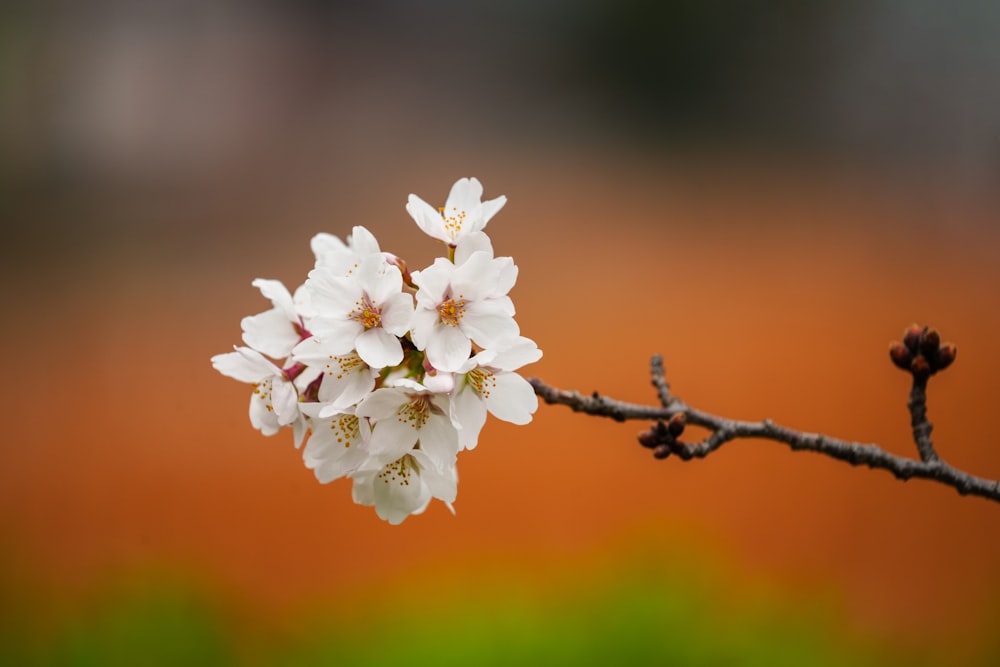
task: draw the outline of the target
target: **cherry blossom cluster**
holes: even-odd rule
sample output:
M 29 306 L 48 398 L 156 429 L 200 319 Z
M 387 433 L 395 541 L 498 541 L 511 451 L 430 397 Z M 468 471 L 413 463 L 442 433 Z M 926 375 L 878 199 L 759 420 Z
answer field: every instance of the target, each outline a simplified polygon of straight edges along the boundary
M 277 280 L 257 279 L 252 283 L 273 306 L 268 310 L 241 320 L 243 346 L 211 358 L 214 368 L 222 374 L 253 385 L 249 411 L 251 425 L 268 437 L 289 426 L 306 464 L 323 484 L 344 477 L 352 479 L 354 502 L 375 507 L 378 516 L 394 525 L 424 510 L 435 497 L 451 508 L 457 494 L 457 454 L 475 448 L 488 414 L 515 424 L 527 424 L 538 407 L 534 389 L 515 371 L 543 355 L 533 341 L 520 335 L 509 293 L 519 272 L 511 257 L 495 257 L 490 239 L 482 230 L 507 201 L 504 196 L 482 202 L 483 187 L 476 178 L 462 178 L 453 185 L 444 207 L 436 209 L 412 193 L 405 208 L 423 232 L 445 244 L 446 254 L 421 271 L 409 272 L 403 259 L 382 250 L 375 236 L 359 225 L 345 241 L 323 232 L 311 240 L 316 265 L 294 294 Z

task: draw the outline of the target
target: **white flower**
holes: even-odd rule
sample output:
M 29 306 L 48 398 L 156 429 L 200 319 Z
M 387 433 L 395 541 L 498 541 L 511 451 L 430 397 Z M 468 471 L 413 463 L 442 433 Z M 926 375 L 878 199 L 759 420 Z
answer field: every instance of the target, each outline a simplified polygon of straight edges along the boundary
M 482 203 L 483 186 L 476 178 L 461 178 L 452 187 L 444 208 L 439 210 L 434 208 L 416 195 L 410 193 L 406 209 L 417 224 L 425 233 L 452 246 L 464 235 L 482 230 L 488 222 L 506 203 L 506 197 L 502 196 Z
M 318 413 L 318 417 L 325 418 L 355 405 L 374 389 L 378 371 L 371 368 L 354 350 L 344 354 L 334 353 L 324 340 L 314 336 L 303 341 L 293 349 L 292 359 L 311 368 L 319 369 L 322 378 L 317 397 L 322 407 Z
M 292 377 L 257 351 L 246 347 L 235 347 L 233 352 L 213 356 L 211 360 L 214 368 L 224 375 L 254 385 L 250 401 L 249 414 L 252 426 L 267 436 L 274 435 L 281 427 L 291 425 L 295 434 L 295 447 L 299 446 L 305 433 L 306 423 L 299 410 L 298 393 Z
M 259 288 L 263 296 L 271 300 L 273 308 L 260 314 L 245 317 L 241 322 L 244 342 L 250 347 L 273 358 L 283 358 L 288 356 L 292 348 L 301 340 L 303 329 L 301 320 L 294 301 L 287 288 L 280 281 L 257 278 L 251 284 Z
M 367 396 L 356 408 L 357 417 L 367 417 L 372 425 L 372 434 L 369 447 L 371 457 L 381 464 L 391 463 L 418 447 L 440 466 L 451 465 L 455 459 L 459 448 L 457 432 L 448 415 L 447 397 L 429 392 L 421 385 L 412 381 L 400 381 L 401 386 L 380 388 Z
M 350 410 L 324 418 L 319 418 L 317 412 L 318 404 L 304 403 L 301 409 L 311 417 L 311 434 L 303 452 L 303 459 L 306 467 L 313 470 L 316 477 L 323 484 L 345 476 L 359 469 L 368 459 L 368 449 L 367 445 L 370 435 L 370 428 L 366 420 L 360 419 Z
M 378 516 L 394 525 L 424 510 L 435 497 L 451 508 L 456 496 L 458 451 L 475 447 L 488 414 L 518 425 L 530 422 L 539 404 L 531 385 L 515 371 L 542 356 L 534 342 L 521 336 L 509 294 L 519 272 L 511 257 L 496 257 L 484 227 L 507 202 L 504 196 L 483 202 L 483 186 L 474 178 L 462 178 L 453 185 L 443 208 L 437 210 L 412 193 L 405 208 L 424 232 L 448 244 L 447 254 L 425 269 L 411 273 L 405 259 L 381 250 L 378 240 L 366 228 L 356 225 L 345 241 L 330 234 L 316 234 L 310 242 L 316 261 L 308 279 L 293 295 L 280 281 L 259 279 L 252 282 L 271 303 L 270 309 L 241 320 L 243 346 L 211 358 L 213 366 L 222 374 L 253 385 L 249 414 L 252 426 L 268 436 L 291 426 L 296 447 L 303 446 L 303 462 L 322 484 L 344 477 L 352 479 L 354 501 L 374 507 Z
M 316 234 L 311 241 L 311 247 L 316 258 L 316 266 L 328 268 L 334 275 L 343 276 L 350 275 L 357 267 L 361 260 L 368 255 L 381 253 L 379 243 L 372 233 L 362 226 L 354 226 L 351 236 L 346 244 L 337 237 L 327 233 Z
M 445 502 L 451 510 L 457 493 L 457 471 L 453 462 L 447 465 L 441 466 L 423 451 L 416 449 L 395 460 L 377 468 L 358 471 L 349 475 L 353 480 L 352 496 L 356 503 L 369 506 L 374 505 L 378 516 L 393 525 L 398 525 L 410 515 L 423 512 L 433 497 Z
M 456 264 L 439 257 L 430 268 L 413 273 L 413 282 L 419 288 L 416 294 L 416 308 L 411 327 L 411 338 L 417 349 L 424 350 L 431 365 L 439 370 L 456 372 L 470 357 L 473 342 L 483 348 L 489 348 L 503 339 L 518 336 L 519 328 L 513 318 L 515 312 L 512 302 L 506 295 L 516 281 L 517 269 L 510 257 L 493 258 L 492 248 L 467 252 L 465 243 L 461 243 L 455 252 Z M 469 238 L 470 248 L 486 237 L 482 233 Z
M 306 285 L 311 294 L 311 303 L 318 313 L 310 322 L 312 334 L 324 341 L 329 354 L 340 355 L 355 349 L 362 360 L 374 369 L 397 365 L 403 360 L 403 352 L 399 338 L 408 332 L 413 312 L 413 301 L 410 295 L 402 291 L 402 275 L 397 267 L 389 265 L 380 253 L 365 256 L 350 276 L 339 276 L 325 268 L 317 268 L 310 272 Z
M 472 449 L 476 446 L 479 434 L 486 420 L 487 411 L 499 419 L 520 425 L 529 423 L 538 406 L 537 397 L 529 382 L 514 371 L 526 364 L 537 361 L 542 355 L 535 342 L 522 336 L 502 343 L 498 348 L 483 351 L 471 358 L 455 375 L 455 389 L 450 402 L 450 415 L 454 424 L 459 427 L 460 446 L 464 449 Z

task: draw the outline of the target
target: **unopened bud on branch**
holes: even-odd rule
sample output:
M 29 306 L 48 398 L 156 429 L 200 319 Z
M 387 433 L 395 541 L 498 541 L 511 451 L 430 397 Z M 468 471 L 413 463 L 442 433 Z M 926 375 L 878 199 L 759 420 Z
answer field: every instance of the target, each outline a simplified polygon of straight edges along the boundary
M 676 438 L 680 436 L 683 432 L 686 424 L 686 413 L 677 413 L 670 418 L 667 429 L 671 437 Z
M 941 342 L 939 333 L 933 329 L 926 329 L 923 333 L 920 340 L 920 352 L 929 359 L 934 359 Z
M 951 343 L 944 343 L 937 351 L 935 358 L 936 370 L 942 370 L 948 367 L 954 361 L 957 354 L 957 347 Z
M 904 331 L 903 343 L 912 354 L 918 353 L 921 336 L 925 328 L 913 323 Z
M 909 371 L 913 356 L 905 344 L 895 341 L 890 344 L 889 352 L 892 362 L 901 369 Z
M 927 378 L 931 373 L 931 368 L 929 363 L 925 357 L 921 355 L 918 355 L 911 361 L 910 370 L 916 378 Z
M 925 380 L 930 376 L 952 364 L 958 351 L 953 343 L 942 343 L 939 331 L 912 323 L 904 332 L 903 342 L 892 342 L 889 347 L 890 358 L 894 365 L 911 373 L 916 380 Z

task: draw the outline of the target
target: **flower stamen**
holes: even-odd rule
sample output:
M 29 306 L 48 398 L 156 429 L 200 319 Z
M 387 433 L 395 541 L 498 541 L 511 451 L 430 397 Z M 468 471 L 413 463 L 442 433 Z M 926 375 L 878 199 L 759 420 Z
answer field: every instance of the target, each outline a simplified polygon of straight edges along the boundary
M 410 482 L 410 478 L 417 469 L 416 461 L 409 455 L 404 455 L 403 457 L 385 466 L 383 470 L 376 476 L 386 484 L 393 483 L 403 486 L 409 486 Z
M 457 238 L 461 231 L 468 213 L 453 206 L 451 209 L 452 213 L 450 215 L 446 213 L 446 209 L 442 207 L 438 209 L 441 213 L 444 224 L 445 231 L 453 241 Z
M 413 396 L 409 403 L 401 405 L 397 412 L 398 420 L 404 424 L 408 423 L 412 428 L 419 429 L 423 427 L 430 417 L 429 402 L 425 396 Z
M 355 351 L 347 355 L 343 356 L 328 355 L 328 357 L 332 363 L 325 364 L 325 371 L 327 375 L 334 376 L 340 381 L 345 375 L 360 371 L 364 363 Z
M 347 414 L 336 417 L 330 422 L 330 428 L 336 438 L 337 443 L 342 444 L 345 448 L 349 448 L 353 442 L 360 438 L 359 419 L 354 415 Z
M 454 327 L 458 326 L 466 310 L 466 302 L 460 293 L 458 299 L 450 298 L 440 304 L 437 308 L 441 322 L 449 326 Z
M 381 313 L 379 309 L 366 293 L 361 299 L 355 302 L 355 309 L 350 312 L 349 317 L 354 320 L 363 324 L 366 330 L 379 327 L 381 326 Z
M 484 399 L 489 398 L 492 389 L 496 388 L 496 381 L 494 373 L 481 367 L 475 368 L 466 375 L 466 380 L 476 393 Z

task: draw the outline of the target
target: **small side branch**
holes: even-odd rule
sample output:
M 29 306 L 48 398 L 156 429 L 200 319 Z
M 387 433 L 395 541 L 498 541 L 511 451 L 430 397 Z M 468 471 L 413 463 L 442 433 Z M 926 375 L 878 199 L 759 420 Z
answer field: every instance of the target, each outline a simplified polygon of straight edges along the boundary
M 910 327 L 902 343 L 896 343 L 889 349 L 893 362 L 913 375 L 909 406 L 912 430 L 920 460 L 891 454 L 879 445 L 848 441 L 816 433 L 799 432 L 766 419 L 754 422 L 729 419 L 693 408 L 671 394 L 665 375 L 662 358 L 657 355 L 652 358 L 650 369 L 660 406 L 649 406 L 618 401 L 594 392 L 590 395 L 554 388 L 536 377 L 529 380 L 537 395 L 548 404 L 564 405 L 577 412 L 611 418 L 617 421 L 634 420 L 653 421 L 655 426 L 639 435 L 640 444 L 651 449 L 657 458 L 665 458 L 671 454 L 683 460 L 705 457 L 730 442 L 740 439 L 762 439 L 782 443 L 797 451 L 811 451 L 855 465 L 885 470 L 899 479 L 924 478 L 952 487 L 961 495 L 974 495 L 1000 502 L 1000 480 L 991 480 L 973 476 L 946 463 L 936 453 L 930 437 L 932 426 L 927 419 L 926 392 L 928 378 L 954 361 L 955 346 L 941 345 L 934 330 Z M 679 439 L 687 423 L 708 429 L 711 433 L 701 442 L 684 442 Z
M 914 378 L 907 409 L 911 412 L 911 423 L 913 435 L 921 460 L 925 462 L 937 461 L 939 458 L 935 450 L 930 436 L 933 426 L 927 418 L 926 397 L 926 388 L 927 382 L 926 378 L 922 379 Z

